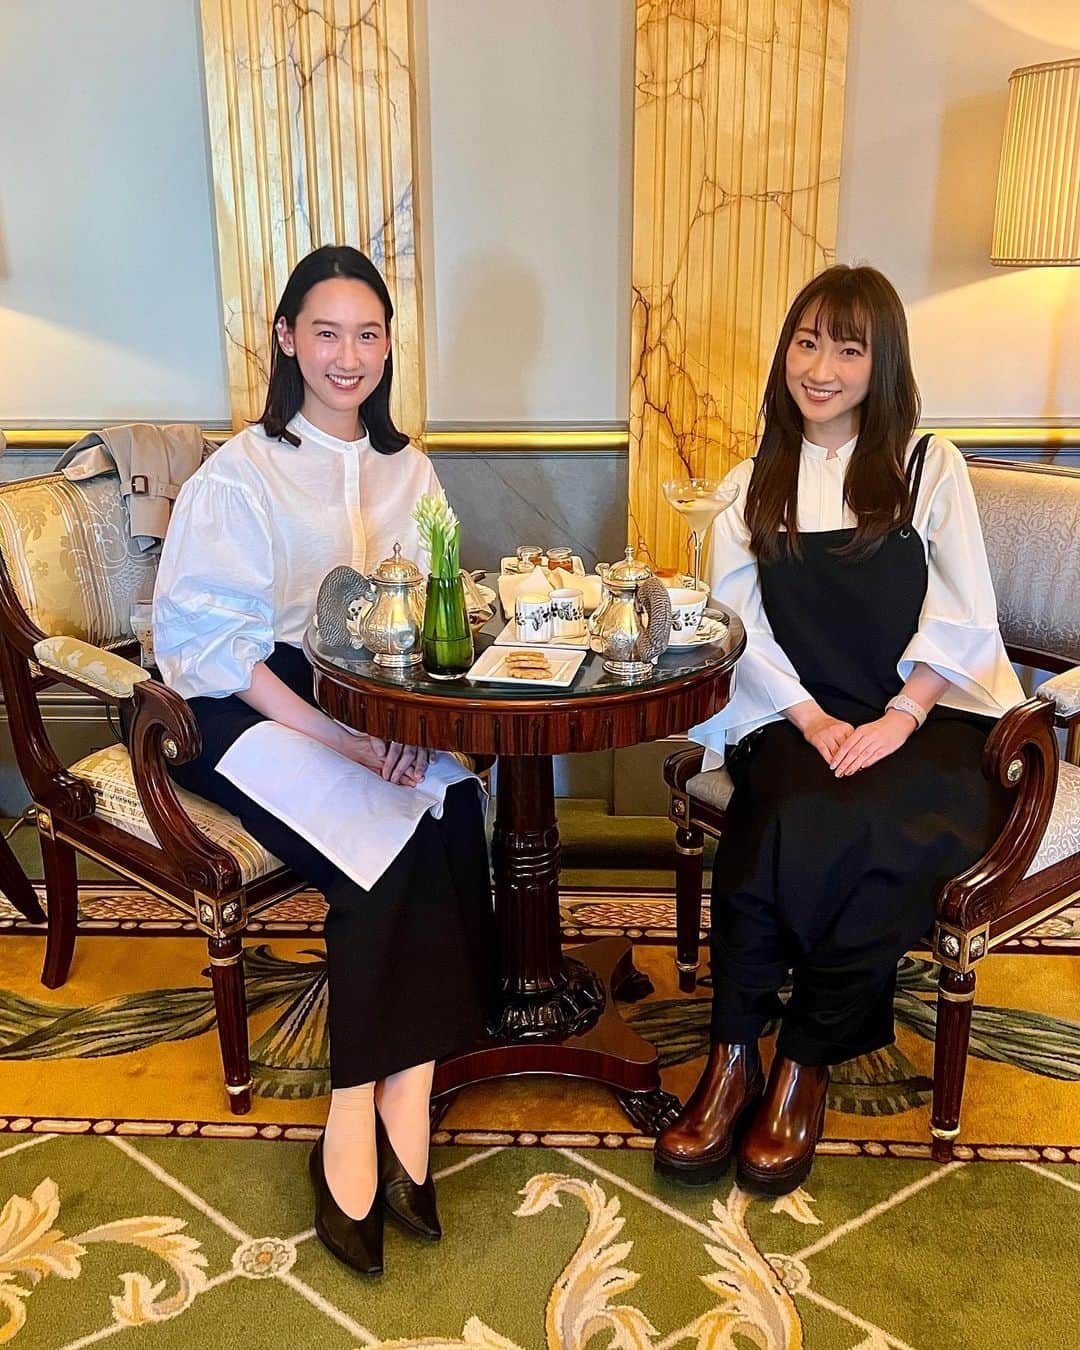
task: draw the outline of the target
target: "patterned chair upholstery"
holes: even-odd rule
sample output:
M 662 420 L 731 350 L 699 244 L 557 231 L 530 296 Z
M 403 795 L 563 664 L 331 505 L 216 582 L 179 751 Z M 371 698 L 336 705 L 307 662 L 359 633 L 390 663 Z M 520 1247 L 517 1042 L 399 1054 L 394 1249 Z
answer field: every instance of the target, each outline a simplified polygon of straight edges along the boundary
M 66 981 L 73 957 L 77 925 L 76 853 L 81 851 L 137 882 L 191 917 L 206 934 L 226 1085 L 234 1113 L 249 1111 L 251 1090 L 241 939 L 248 917 L 298 890 L 304 883 L 248 835 L 235 817 L 174 785 L 165 762 L 183 763 L 198 753 L 201 735 L 185 701 L 123 655 L 135 650 L 129 615 L 133 603 L 152 594 L 156 558 L 143 553 L 131 542 L 117 475 L 106 475 L 75 486 L 58 473 L 0 486 L 0 669 L 17 763 L 34 801 L 44 866 L 49 925 L 42 981 L 53 989 Z M 65 768 L 50 746 L 36 698 L 38 690 L 59 680 L 130 713 L 130 748 L 117 744 Z
M 1080 541 L 1080 470 L 972 458 L 969 464 L 998 602 L 1000 628 L 1012 661 L 1054 673 L 1030 698 L 1003 716 L 988 741 L 983 768 L 1014 792 L 1014 806 L 1004 830 L 985 857 L 943 888 L 929 945 L 940 966 L 931 1126 L 934 1158 L 947 1161 L 958 1133 L 977 963 L 1005 941 L 1028 932 L 1074 901 L 1080 891 Z M 676 839 L 677 968 L 681 990 L 694 990 L 700 950 L 704 836 L 721 837 L 733 786 L 725 768 L 702 772 L 702 748 L 688 745 L 668 757 L 664 769 Z M 1055 726 L 1065 729 L 1066 755 L 1060 761 Z

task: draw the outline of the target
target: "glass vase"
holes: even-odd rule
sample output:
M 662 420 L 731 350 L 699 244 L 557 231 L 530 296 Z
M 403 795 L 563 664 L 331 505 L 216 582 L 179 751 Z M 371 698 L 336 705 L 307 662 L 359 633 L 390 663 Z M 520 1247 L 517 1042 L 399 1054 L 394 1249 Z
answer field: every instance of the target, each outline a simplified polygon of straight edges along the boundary
M 428 578 L 422 636 L 422 655 L 426 671 L 434 679 L 457 679 L 472 666 L 474 652 L 462 577 L 443 578 L 432 575 Z

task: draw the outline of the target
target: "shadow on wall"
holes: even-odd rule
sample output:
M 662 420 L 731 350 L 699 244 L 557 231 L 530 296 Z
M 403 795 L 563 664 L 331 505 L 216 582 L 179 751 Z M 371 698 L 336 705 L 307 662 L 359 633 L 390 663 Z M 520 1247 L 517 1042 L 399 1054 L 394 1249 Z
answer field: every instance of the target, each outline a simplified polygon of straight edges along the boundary
M 486 251 L 470 254 L 450 287 L 449 313 L 443 316 L 444 330 L 450 335 L 438 354 L 439 382 L 443 388 L 475 387 L 477 366 L 483 369 L 485 387 L 490 391 L 477 417 L 462 420 L 524 422 L 536 400 L 530 396 L 530 372 L 540 352 L 545 330 L 545 298 L 540 279 L 527 263 L 512 254 Z M 498 333 L 499 341 L 478 351 L 476 334 Z

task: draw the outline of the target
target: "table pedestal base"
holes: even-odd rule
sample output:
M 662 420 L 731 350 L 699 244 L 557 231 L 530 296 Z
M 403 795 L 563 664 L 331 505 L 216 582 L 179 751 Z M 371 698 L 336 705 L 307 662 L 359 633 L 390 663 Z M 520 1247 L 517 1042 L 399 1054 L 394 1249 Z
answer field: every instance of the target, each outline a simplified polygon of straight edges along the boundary
M 657 1051 L 622 1020 L 614 1001 L 614 991 L 637 998 L 649 990 L 648 980 L 632 966 L 630 943 L 621 938 L 606 938 L 566 952 L 572 971 L 580 967 L 592 978 L 581 983 L 597 990 L 601 1006 L 598 1014 L 595 999 L 588 999 L 588 1019 L 592 1024 L 586 1029 L 558 1040 L 537 1037 L 521 1039 L 498 1035 L 437 1064 L 432 1095 L 437 1099 L 484 1080 L 528 1074 L 552 1074 L 595 1081 L 610 1086 L 632 1123 L 645 1134 L 656 1134 L 674 1119 L 680 1108 L 679 1099 L 661 1089 Z

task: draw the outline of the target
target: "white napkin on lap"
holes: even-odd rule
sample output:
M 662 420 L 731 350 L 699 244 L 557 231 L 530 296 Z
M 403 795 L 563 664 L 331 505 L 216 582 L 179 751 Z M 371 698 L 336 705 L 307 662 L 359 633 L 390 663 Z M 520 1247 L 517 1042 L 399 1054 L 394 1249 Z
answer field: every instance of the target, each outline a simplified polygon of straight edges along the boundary
M 471 778 L 479 784 L 479 779 L 450 754 L 438 753 L 420 785 L 414 788 L 391 783 L 312 738 L 272 721 L 264 721 L 247 730 L 235 741 L 216 766 L 218 772 L 313 845 L 362 888 L 371 889 L 412 836 L 422 816 L 429 810 L 437 820 L 442 816 L 446 790 L 455 783 Z

